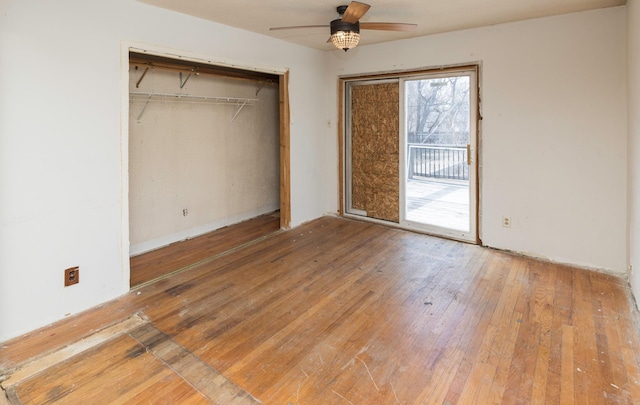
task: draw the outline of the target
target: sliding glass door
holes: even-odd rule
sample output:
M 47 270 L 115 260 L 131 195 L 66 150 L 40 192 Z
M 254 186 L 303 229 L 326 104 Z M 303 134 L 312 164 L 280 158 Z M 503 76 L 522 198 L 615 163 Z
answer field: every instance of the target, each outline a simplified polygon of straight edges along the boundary
M 390 78 L 345 81 L 344 203 L 345 213 L 396 224 L 402 227 L 477 243 L 477 170 L 476 157 L 478 103 L 476 67 L 470 67 L 417 75 L 409 75 Z

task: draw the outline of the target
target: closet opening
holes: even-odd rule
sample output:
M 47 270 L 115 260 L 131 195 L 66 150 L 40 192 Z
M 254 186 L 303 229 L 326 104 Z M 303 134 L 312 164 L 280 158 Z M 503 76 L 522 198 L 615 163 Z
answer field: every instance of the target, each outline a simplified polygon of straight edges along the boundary
M 130 287 L 138 287 L 288 227 L 290 222 L 289 183 L 289 152 L 287 74 L 281 75 L 172 58 L 131 51 L 129 55 L 129 223 Z

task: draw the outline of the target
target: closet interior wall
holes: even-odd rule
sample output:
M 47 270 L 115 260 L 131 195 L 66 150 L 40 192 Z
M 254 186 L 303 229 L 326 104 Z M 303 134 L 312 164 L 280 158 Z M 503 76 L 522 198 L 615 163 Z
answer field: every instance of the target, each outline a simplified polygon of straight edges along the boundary
M 144 65 L 130 64 L 129 147 L 129 168 L 130 252 L 132 256 L 279 209 L 279 100 L 278 85 L 265 82 L 151 68 L 147 70 Z

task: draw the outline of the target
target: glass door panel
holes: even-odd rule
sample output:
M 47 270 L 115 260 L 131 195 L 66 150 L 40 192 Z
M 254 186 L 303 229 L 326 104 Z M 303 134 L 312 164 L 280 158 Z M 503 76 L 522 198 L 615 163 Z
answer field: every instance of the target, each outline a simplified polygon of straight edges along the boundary
M 401 222 L 404 226 L 459 239 L 476 242 L 476 172 L 475 155 L 477 135 L 476 129 L 477 91 L 475 70 L 422 76 L 418 78 L 406 78 L 401 81 L 403 121 L 401 148 L 403 152 L 402 160 L 401 205 Z

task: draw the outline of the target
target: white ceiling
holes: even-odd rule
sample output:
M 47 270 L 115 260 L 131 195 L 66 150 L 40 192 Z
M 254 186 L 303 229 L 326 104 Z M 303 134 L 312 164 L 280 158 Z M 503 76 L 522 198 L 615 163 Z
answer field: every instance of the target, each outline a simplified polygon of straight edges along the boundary
M 367 30 L 362 30 L 360 45 L 370 44 L 400 39 L 491 25 L 527 19 L 622 5 L 626 4 L 626 0 L 362 0 L 372 6 L 360 22 L 395 22 L 414 23 L 418 25 L 416 31 L 408 33 Z M 266 35 L 320 50 L 336 50 L 332 45 L 325 43 L 329 36 L 329 22 L 339 17 L 335 8 L 342 4 L 349 4 L 347 0 L 138 0 L 145 3 L 242 29 Z M 327 28 L 317 28 L 269 31 L 270 27 L 309 25 L 327 24 Z

